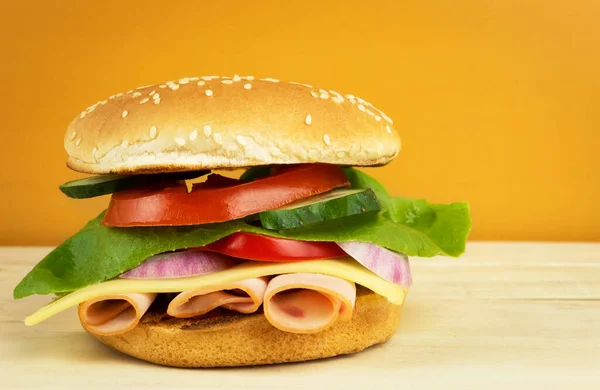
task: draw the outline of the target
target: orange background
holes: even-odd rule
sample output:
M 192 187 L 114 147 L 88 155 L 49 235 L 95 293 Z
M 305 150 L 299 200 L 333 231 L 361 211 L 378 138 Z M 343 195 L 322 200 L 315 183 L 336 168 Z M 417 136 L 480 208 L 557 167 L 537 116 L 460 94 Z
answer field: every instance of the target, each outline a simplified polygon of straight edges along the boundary
M 600 30 L 598 2 L 498 1 L 387 1 L 146 1 L 2 1 L 0 8 L 1 146 L 0 245 L 58 244 L 104 208 L 108 199 L 71 200 L 59 193 L 58 184 L 82 176 L 67 169 L 62 144 L 65 127 L 83 108 L 112 94 L 142 85 L 193 75 L 218 74 L 223 75 L 244 74 L 304 82 L 361 96 L 377 105 L 395 120 L 403 139 L 403 151 L 391 165 L 370 171 L 394 193 L 441 202 L 467 199 L 471 204 L 474 226 L 471 239 L 552 240 L 600 240 Z

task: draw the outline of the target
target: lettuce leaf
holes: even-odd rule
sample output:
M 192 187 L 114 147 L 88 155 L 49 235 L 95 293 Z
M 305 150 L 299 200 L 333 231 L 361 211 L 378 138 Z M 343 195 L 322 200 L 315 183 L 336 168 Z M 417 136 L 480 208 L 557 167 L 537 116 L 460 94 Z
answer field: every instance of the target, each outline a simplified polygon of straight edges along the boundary
M 215 224 L 180 227 L 159 227 L 113 228 L 102 226 L 103 213 L 91 221 L 86 226 L 55 249 L 33 268 L 15 288 L 13 294 L 16 299 L 36 294 L 57 294 L 75 290 L 113 278 L 124 272 L 137 266 L 146 258 L 155 254 L 186 248 L 203 246 L 238 231 L 309 241 L 357 241 L 370 242 L 412 256 L 431 257 L 439 254 L 453 256 L 458 256 L 464 252 L 465 244 L 471 225 L 468 204 L 460 203 L 441 205 L 430 204 L 423 200 L 390 197 L 386 190 L 374 179 L 362 172 L 348 167 L 344 170 L 354 188 L 372 188 L 379 198 L 383 208 L 379 214 L 344 218 L 316 226 L 285 231 L 273 231 L 251 225 L 242 220 L 238 220 Z

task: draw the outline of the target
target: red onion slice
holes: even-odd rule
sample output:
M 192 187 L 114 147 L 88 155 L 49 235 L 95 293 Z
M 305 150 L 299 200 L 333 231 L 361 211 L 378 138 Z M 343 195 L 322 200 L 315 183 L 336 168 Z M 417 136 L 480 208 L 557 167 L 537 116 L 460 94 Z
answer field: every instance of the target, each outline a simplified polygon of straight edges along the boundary
M 350 241 L 348 242 L 339 242 L 337 243 L 346 253 L 368 269 L 384 279 L 398 285 L 409 287 L 412 283 L 412 278 L 410 270 L 408 258 L 405 254 L 392 251 L 377 245 L 363 242 Z
M 152 256 L 145 260 L 138 266 L 120 275 L 119 278 L 134 279 L 155 279 L 174 278 L 194 276 L 212 273 L 225 270 L 239 263 L 236 259 L 228 256 L 213 252 L 193 251 L 181 251 Z

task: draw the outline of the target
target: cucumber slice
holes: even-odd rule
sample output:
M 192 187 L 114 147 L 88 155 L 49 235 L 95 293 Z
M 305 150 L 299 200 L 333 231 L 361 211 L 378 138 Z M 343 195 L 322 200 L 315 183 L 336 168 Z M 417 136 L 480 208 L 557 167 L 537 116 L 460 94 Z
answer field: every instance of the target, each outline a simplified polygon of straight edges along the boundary
M 298 228 L 317 223 L 350 216 L 376 212 L 380 211 L 381 207 L 374 192 L 370 189 L 337 189 L 324 194 L 315 196 L 292 203 L 284 207 L 259 213 L 259 217 L 264 228 L 272 230 L 284 230 Z
M 68 182 L 59 187 L 62 192 L 69 197 L 78 199 L 95 197 L 109 194 L 145 185 L 149 185 L 181 180 L 190 180 L 208 174 L 209 170 L 195 171 L 140 175 L 102 175 L 85 178 Z

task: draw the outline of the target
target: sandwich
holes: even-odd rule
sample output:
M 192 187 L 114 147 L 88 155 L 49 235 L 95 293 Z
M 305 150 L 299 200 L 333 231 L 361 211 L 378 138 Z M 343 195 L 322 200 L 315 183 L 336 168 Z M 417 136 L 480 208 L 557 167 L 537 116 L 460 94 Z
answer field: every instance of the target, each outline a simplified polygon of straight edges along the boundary
M 408 257 L 458 256 L 463 253 L 471 225 L 468 203 L 432 204 L 424 200 L 390 196 L 382 184 L 357 167 L 382 166 L 392 161 L 400 152 L 400 139 L 392 120 L 372 104 L 356 96 L 299 83 L 239 76 L 190 77 L 134 89 L 89 106 L 69 124 L 64 140 L 68 167 L 90 176 L 60 185 L 62 193 L 77 200 L 107 195 L 108 208 L 43 258 L 14 289 L 15 300 L 37 294 L 53 294 L 55 299 L 26 318 L 26 325 L 34 325 L 74 306 L 83 329 L 103 344 L 139 359 L 167 366 L 188 367 L 244 366 L 303 361 L 355 353 L 390 339 L 399 328 L 402 308 L 412 281 Z

